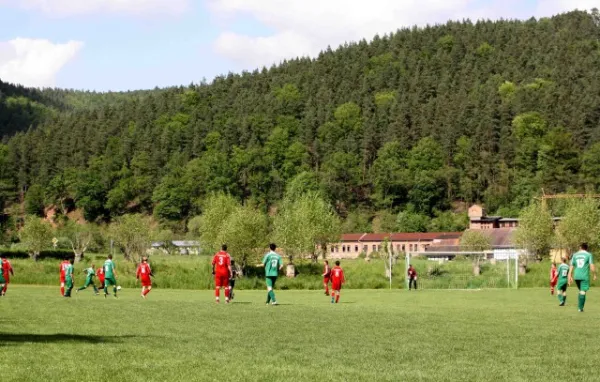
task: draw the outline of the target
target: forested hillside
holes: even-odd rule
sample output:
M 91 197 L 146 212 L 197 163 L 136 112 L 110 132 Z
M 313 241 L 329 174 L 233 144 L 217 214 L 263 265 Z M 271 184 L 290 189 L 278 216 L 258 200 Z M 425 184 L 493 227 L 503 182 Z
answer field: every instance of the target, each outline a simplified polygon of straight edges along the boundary
M 0 96 L 0 130 L 7 135 L 19 130 L 0 149 L 0 196 L 4 207 L 25 200 L 29 212 L 41 212 L 40 204 L 56 205 L 61 212 L 78 206 L 90 221 L 103 220 L 132 211 L 152 214 L 164 223 L 181 222 L 200 212 L 201 201 L 213 191 L 226 190 L 244 202 L 267 209 L 278 204 L 285 192 L 299 192 L 306 189 L 321 189 L 342 217 L 359 221 L 380 211 L 431 216 L 452 208 L 453 202 L 484 202 L 489 210 L 513 215 L 543 188 L 546 193 L 600 188 L 600 15 L 574 12 L 547 19 L 522 21 L 452 22 L 440 26 L 408 29 L 323 51 L 316 59 L 294 59 L 268 69 L 218 77 L 210 83 L 151 91 L 103 95 L 53 90 L 40 92 L 21 88 L 23 102 Z M 38 117 L 36 104 L 44 94 L 56 101 Z

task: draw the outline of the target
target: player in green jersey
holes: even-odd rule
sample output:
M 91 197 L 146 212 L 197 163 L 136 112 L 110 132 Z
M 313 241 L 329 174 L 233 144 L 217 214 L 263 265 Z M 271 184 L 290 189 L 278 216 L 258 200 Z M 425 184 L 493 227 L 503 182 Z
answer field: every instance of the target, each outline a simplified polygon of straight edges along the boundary
M 104 292 L 105 299 L 108 295 L 108 287 L 112 285 L 113 287 L 113 294 L 116 299 L 117 295 L 117 288 L 116 275 L 117 277 L 115 265 L 112 259 L 112 255 L 108 255 L 108 259 L 105 261 L 104 266 L 105 281 Z
M 85 285 L 81 287 L 76 290 L 76 294 L 77 293 L 82 290 L 84 290 L 91 285 L 92 285 L 95 295 L 98 295 L 99 293 L 98 289 L 95 285 L 94 280 L 95 275 L 96 277 L 95 265 L 93 264 L 88 268 L 83 271 L 86 275 Z
M 65 285 L 66 287 L 64 297 L 71 297 L 71 293 L 74 286 L 74 270 L 73 263 L 74 261 L 72 257 L 70 260 L 69 258 L 69 262 L 65 267 Z
M 592 254 L 588 252 L 588 245 L 584 243 L 580 245 L 580 250 L 574 254 L 571 260 L 571 264 L 569 274 L 569 286 L 574 280 L 579 290 L 578 303 L 578 311 L 583 312 L 586 299 L 586 294 L 589 289 L 590 279 L 590 270 L 593 274 L 593 279 L 596 280 L 596 270 L 593 261 Z
M 558 266 L 557 270 L 558 278 L 557 287 L 559 303 L 559 306 L 564 306 L 566 302 L 566 297 L 567 297 L 566 293 L 568 284 L 568 276 L 570 269 L 567 258 L 563 256 L 562 263 Z
M 267 289 L 268 290 L 266 304 L 278 305 L 275 297 L 274 290 L 275 285 L 279 272 L 282 268 L 283 264 L 281 256 L 275 252 L 277 247 L 273 243 L 269 245 L 270 251 L 263 257 L 261 266 L 265 267 L 265 273 Z

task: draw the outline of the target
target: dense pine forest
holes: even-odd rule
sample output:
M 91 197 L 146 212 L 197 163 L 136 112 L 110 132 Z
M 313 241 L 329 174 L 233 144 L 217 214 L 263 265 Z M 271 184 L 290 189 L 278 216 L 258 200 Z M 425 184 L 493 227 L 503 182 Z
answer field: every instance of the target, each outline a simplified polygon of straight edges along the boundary
M 8 214 L 41 214 L 51 205 L 59 215 L 79 208 L 88 221 L 108 221 L 124 213 L 140 212 L 182 232 L 188 219 L 202 212 L 202 201 L 214 191 L 227 191 L 242 203 L 257 206 L 266 212 L 275 210 L 285 194 L 319 189 L 346 222 L 344 230 L 399 229 L 409 230 L 460 229 L 462 217 L 449 214 L 472 202 L 483 202 L 490 211 L 512 217 L 543 189 L 546 193 L 600 190 L 600 14 L 577 11 L 545 19 L 460 22 L 403 30 L 323 51 L 318 57 L 291 59 L 271 68 L 216 77 L 213 81 L 187 86 L 123 93 L 96 93 L 54 89 L 34 90 L 0 82 L 0 131 L 4 138 L 0 150 L 0 202 Z

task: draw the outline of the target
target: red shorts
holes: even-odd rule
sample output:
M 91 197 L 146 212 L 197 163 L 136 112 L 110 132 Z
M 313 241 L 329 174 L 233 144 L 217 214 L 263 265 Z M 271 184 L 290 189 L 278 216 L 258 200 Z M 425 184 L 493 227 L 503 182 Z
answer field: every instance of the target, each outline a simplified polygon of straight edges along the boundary
M 152 286 L 152 283 L 150 277 L 146 278 L 141 278 L 141 282 L 142 286 L 147 287 Z
M 8 274 L 4 274 L 3 277 L 5 279 L 5 283 L 8 283 L 6 284 L 10 283 L 10 275 Z
M 550 284 L 552 287 L 556 286 L 557 285 L 557 281 L 551 281 Z
M 63 283 L 65 283 L 65 276 L 61 275 L 60 277 L 60 281 L 61 285 Z
M 324 277 L 323 279 L 323 283 L 325 284 L 329 284 L 330 282 L 330 277 Z
M 341 290 L 342 287 L 342 283 L 339 281 L 334 281 L 333 280 L 331 289 L 337 291 Z
M 228 274 L 222 275 L 216 274 L 215 277 L 215 287 L 228 287 L 229 285 L 229 276 Z

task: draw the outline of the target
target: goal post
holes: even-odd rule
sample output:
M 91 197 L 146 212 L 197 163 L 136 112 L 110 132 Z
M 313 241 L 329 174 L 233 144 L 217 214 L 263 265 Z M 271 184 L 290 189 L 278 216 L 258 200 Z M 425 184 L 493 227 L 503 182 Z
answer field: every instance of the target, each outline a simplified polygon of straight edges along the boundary
M 499 249 L 501 250 L 478 251 L 410 252 L 406 253 L 405 268 L 405 288 L 409 290 L 408 268 L 412 265 L 417 273 L 417 289 L 477 289 L 500 288 L 518 288 L 519 276 L 519 258 L 522 251 L 513 249 Z

